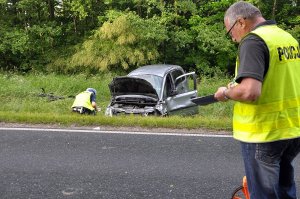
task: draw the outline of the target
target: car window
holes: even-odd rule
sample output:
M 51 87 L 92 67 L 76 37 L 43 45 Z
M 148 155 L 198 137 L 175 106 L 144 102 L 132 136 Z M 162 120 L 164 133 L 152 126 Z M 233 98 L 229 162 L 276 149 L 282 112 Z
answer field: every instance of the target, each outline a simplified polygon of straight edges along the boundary
M 169 73 L 166 77 L 166 81 L 164 87 L 163 95 L 163 99 L 165 99 L 170 96 L 172 88 L 172 82 L 170 74 Z
M 183 75 L 183 72 L 180 70 L 175 70 L 171 72 L 172 77 L 174 81 L 175 81 L 175 80 L 178 76 Z
M 180 94 L 184 93 L 188 91 L 188 82 L 186 77 L 182 77 L 184 78 L 180 78 L 176 83 L 175 87 L 178 94 Z M 171 72 L 172 77 L 175 82 L 175 79 L 181 75 L 185 74 L 182 72 L 184 71 L 179 70 L 175 70 Z
M 175 81 L 175 86 L 178 94 L 196 90 L 197 89 L 196 80 L 195 72 L 191 72 L 189 73 L 185 73 L 184 75 L 177 77 L 177 79 Z
M 192 75 L 188 76 L 187 77 L 187 91 L 194 91 L 195 89 L 194 80 Z
M 154 75 L 149 75 L 145 74 L 147 75 L 137 75 L 132 77 L 135 77 L 146 80 L 147 81 L 151 84 L 156 91 L 159 96 L 161 90 L 162 84 L 162 77 Z

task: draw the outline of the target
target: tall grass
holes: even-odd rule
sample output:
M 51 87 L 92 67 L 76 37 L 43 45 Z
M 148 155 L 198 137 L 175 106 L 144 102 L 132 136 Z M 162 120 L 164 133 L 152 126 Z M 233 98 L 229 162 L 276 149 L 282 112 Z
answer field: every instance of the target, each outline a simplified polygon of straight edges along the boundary
M 30 74 L 22 75 L 7 73 L 0 73 L 0 121 L 5 122 L 40 123 L 68 125 L 102 125 L 125 126 L 157 127 L 174 128 L 182 128 L 193 129 L 197 128 L 220 129 L 231 129 L 232 102 L 222 103 L 217 103 L 205 106 L 199 107 L 199 114 L 195 116 L 191 116 L 185 117 L 181 116 L 159 117 L 144 117 L 134 116 L 108 117 L 104 116 L 104 111 L 110 100 L 110 92 L 108 86 L 115 74 L 103 74 L 90 76 L 82 75 L 75 75 L 35 74 Z M 97 91 L 97 104 L 103 110 L 95 116 L 84 116 L 72 113 L 70 108 L 74 100 L 74 96 L 89 87 L 94 87 Z M 202 78 L 199 83 L 198 90 L 200 96 L 214 93 L 219 86 L 226 85 L 229 80 L 228 78 Z M 39 97 L 42 92 L 42 87 L 47 94 L 51 93 L 55 96 L 65 97 L 55 101 L 51 101 L 46 97 Z

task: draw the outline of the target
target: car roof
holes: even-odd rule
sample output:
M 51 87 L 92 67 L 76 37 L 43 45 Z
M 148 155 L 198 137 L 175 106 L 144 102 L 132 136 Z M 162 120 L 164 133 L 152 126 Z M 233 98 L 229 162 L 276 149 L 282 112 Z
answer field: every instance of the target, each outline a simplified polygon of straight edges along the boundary
M 173 69 L 178 69 L 183 70 L 181 66 L 176 65 L 160 64 L 157 64 L 153 65 L 149 65 L 143 66 L 134 70 L 128 74 L 128 76 L 132 76 L 141 75 L 147 74 L 154 75 L 162 77 L 169 71 Z

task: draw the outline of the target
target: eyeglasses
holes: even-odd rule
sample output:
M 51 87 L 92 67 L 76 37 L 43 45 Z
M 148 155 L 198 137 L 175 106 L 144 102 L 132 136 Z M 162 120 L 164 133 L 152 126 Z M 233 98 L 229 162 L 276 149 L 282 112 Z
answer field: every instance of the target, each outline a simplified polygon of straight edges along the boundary
M 226 37 L 227 36 L 231 35 L 231 32 L 234 27 L 238 21 L 238 18 L 231 27 L 226 33 Z
M 229 30 L 226 32 L 226 36 L 230 35 L 231 37 L 231 32 L 234 27 L 237 23 L 239 19 L 236 19 L 236 20 Z M 246 20 L 246 17 L 242 18 L 245 20 Z

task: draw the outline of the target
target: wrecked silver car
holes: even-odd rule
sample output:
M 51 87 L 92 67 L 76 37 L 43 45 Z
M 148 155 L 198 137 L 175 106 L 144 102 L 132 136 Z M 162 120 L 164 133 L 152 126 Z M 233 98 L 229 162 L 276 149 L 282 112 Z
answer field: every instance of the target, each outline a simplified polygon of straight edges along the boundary
M 145 116 L 150 115 L 162 115 L 162 116 L 175 114 L 186 115 L 198 114 L 198 106 L 193 103 L 190 99 L 197 97 L 196 77 L 195 72 L 185 73 L 181 66 L 174 65 L 158 64 L 156 65 L 149 65 L 141 67 L 133 71 L 126 76 L 118 77 L 113 79 L 109 86 L 112 98 L 110 103 L 107 108 L 105 114 L 109 116 L 124 114 L 140 114 Z

